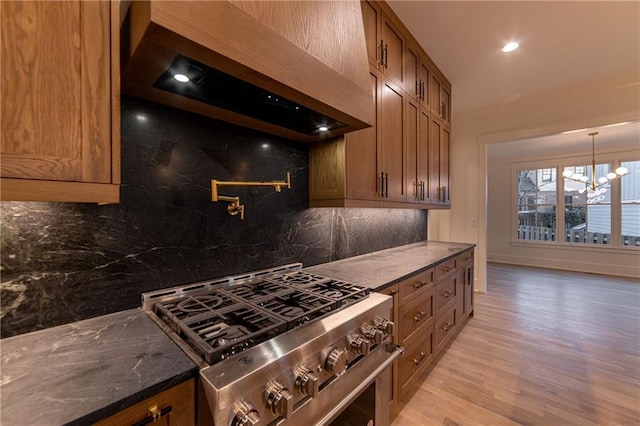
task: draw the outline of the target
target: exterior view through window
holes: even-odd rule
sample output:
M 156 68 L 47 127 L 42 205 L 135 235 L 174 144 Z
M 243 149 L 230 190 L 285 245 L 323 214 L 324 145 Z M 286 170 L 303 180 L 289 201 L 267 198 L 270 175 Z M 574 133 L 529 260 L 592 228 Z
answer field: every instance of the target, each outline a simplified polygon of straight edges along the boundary
M 581 176 L 590 183 L 593 179 L 591 165 L 578 164 L 547 168 L 533 168 L 516 171 L 517 241 L 540 241 L 558 244 L 567 244 L 587 246 L 633 247 L 640 248 L 640 161 L 623 161 L 610 163 L 596 164 L 596 188 L 563 176 L 571 176 L 575 178 Z M 604 178 L 620 166 L 626 168 L 630 173 L 606 183 Z

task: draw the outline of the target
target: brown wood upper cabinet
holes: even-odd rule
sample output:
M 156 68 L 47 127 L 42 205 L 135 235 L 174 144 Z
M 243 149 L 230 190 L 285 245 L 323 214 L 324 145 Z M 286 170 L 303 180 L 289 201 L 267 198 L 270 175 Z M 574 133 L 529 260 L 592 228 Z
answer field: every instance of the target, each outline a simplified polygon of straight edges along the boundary
M 53 201 L 115 203 L 119 202 L 120 162 L 119 106 L 118 5 L 107 2 L 89 2 L 77 0 L 47 2 L 25 1 L 1 1 L 0 6 L 2 32 L 0 61 L 2 89 L 1 112 L 1 197 L 3 201 Z
M 381 71 L 394 82 L 404 88 L 404 54 L 405 38 L 404 33 L 401 29 L 397 19 L 386 5 L 380 2 L 364 1 L 362 3 L 363 16 L 369 63 Z
M 310 149 L 310 203 L 311 207 L 332 206 L 361 207 L 450 208 L 449 162 L 450 107 L 442 109 L 433 106 L 442 104 L 441 98 L 450 105 L 450 85 L 431 60 L 409 33 L 386 3 L 372 0 L 361 2 L 375 111 L 374 128 L 349 133 L 335 140 L 312 145 Z M 446 117 L 441 117 L 441 111 L 446 111 Z
M 406 181 L 404 173 L 404 112 L 405 92 L 372 66 L 370 72 L 372 94 L 376 104 L 376 126 L 350 133 L 330 141 L 313 144 L 310 148 L 310 207 L 336 206 L 345 207 L 377 207 L 406 201 Z

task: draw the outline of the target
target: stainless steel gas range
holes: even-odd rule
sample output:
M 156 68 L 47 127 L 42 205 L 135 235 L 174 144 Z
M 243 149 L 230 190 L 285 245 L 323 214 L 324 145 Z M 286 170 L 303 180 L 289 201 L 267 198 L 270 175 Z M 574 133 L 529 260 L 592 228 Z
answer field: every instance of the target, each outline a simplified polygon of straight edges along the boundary
M 360 286 L 302 271 L 302 264 L 297 263 L 266 270 L 147 293 L 143 294 L 143 308 L 200 366 L 200 389 L 207 398 L 201 398 L 198 416 L 200 423 L 212 423 L 216 426 L 238 425 L 319 424 L 385 425 L 389 420 L 388 406 L 391 376 L 389 366 L 404 350 L 391 344 L 395 325 L 389 320 L 392 307 L 391 297 L 374 293 Z

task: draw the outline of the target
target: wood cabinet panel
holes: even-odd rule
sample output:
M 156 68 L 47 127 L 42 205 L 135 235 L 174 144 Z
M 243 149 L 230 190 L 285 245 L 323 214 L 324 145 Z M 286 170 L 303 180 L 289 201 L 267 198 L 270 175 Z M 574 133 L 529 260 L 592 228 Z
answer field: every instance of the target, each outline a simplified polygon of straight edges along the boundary
M 380 59 L 379 39 L 380 41 L 379 26 L 381 12 L 377 5 L 368 1 L 361 1 L 364 26 L 367 49 L 368 59 L 370 64 L 375 67 L 380 66 Z
M 443 313 L 438 315 L 436 319 L 434 332 L 435 336 L 435 342 L 436 352 L 439 352 L 452 336 L 454 336 L 457 330 L 457 308 L 454 303 L 448 310 Z
M 195 383 L 194 379 L 190 379 L 128 408 L 97 423 L 96 426 L 115 426 L 136 424 L 143 421 L 149 417 L 152 411 L 159 411 L 163 410 L 168 412 L 155 421 L 150 421 L 149 424 L 164 426 L 177 425 L 195 425 Z
M 441 195 L 440 186 L 440 156 L 441 124 L 439 121 L 432 118 L 430 121 L 429 144 L 429 187 L 430 203 L 440 203 L 440 193 Z
M 419 69 L 420 65 L 420 55 L 418 50 L 408 43 L 406 43 L 404 62 L 405 60 L 405 70 L 404 87 L 407 95 L 416 100 L 420 100 L 421 96 L 420 73 Z
M 456 284 L 458 276 L 455 273 L 442 280 L 438 280 L 436 284 L 435 297 L 436 312 L 440 314 L 446 306 L 447 307 L 453 301 L 457 299 L 457 290 Z
M 393 297 L 393 304 L 390 318 L 398 328 L 399 324 L 399 307 L 398 294 L 399 296 L 398 284 L 395 284 L 379 292 Z M 390 399 L 389 403 L 391 408 L 395 407 L 397 405 L 398 397 L 398 359 L 392 364 L 391 371 L 392 376 L 391 387 L 389 391 Z M 399 333 L 395 332 L 393 338 L 393 343 L 398 346 L 400 341 Z
M 386 201 L 393 201 L 402 202 L 406 201 L 406 196 L 404 176 L 404 117 L 404 93 L 398 86 L 383 78 L 382 90 L 380 96 L 381 100 L 380 123 L 380 172 L 384 174 L 383 179 L 384 186 L 382 198 Z
M 448 128 L 443 126 L 440 141 L 440 156 L 439 179 L 441 194 L 441 202 L 445 204 L 450 204 L 450 195 L 451 191 L 450 176 L 450 132 Z
M 419 157 L 419 146 L 420 142 L 419 137 L 419 105 L 417 101 L 407 96 L 405 120 L 406 126 L 405 132 L 406 136 L 406 174 L 407 202 L 414 203 L 418 203 L 422 201 L 422 183 L 420 179 L 418 167 Z
M 447 276 L 454 273 L 457 266 L 457 258 L 453 258 L 439 264 L 435 268 L 435 277 L 438 282 Z
M 53 189 L 48 198 L 45 189 L 38 189 L 37 182 L 70 182 L 77 183 L 92 184 L 90 202 L 118 202 L 118 190 L 111 185 L 119 183 L 119 102 L 113 93 L 119 93 L 119 83 L 112 78 L 119 77 L 118 61 L 112 55 L 112 24 L 118 7 L 107 2 L 61 1 L 44 2 L 26 1 L 2 1 L 0 5 L 2 35 L 0 56 L 2 89 L 1 110 L 2 200 L 76 201 L 65 197 L 66 190 L 63 185 L 48 185 L 49 190 Z M 19 193 L 17 179 L 32 182 L 26 186 L 36 192 Z M 117 56 L 118 48 L 114 46 L 113 54 Z
M 398 84 L 404 87 L 404 65 L 403 61 L 404 43 L 404 36 L 400 30 L 387 15 L 382 14 L 382 26 L 381 33 L 383 45 L 382 51 L 383 57 L 383 68 L 385 75 Z
M 434 288 L 433 286 L 428 289 L 418 294 L 410 301 L 400 306 L 398 319 L 399 324 L 400 343 L 405 346 L 410 338 L 420 338 L 420 336 L 414 336 L 418 329 L 424 325 L 432 323 L 435 313 Z
M 431 363 L 433 360 L 435 345 L 434 329 L 433 324 L 429 325 L 426 325 L 418 329 L 417 333 L 419 333 L 421 338 L 413 340 L 405 349 L 405 354 L 398 359 L 398 396 L 401 399 L 409 392 L 416 381 Z
M 431 155 L 430 146 L 430 125 L 431 119 L 426 107 L 421 107 L 419 111 L 418 134 L 418 152 L 416 160 L 418 180 L 421 184 L 422 188 L 422 203 L 430 203 L 433 198 L 430 185 L 430 167 L 429 160 Z
M 399 299 L 401 305 L 409 302 L 420 294 L 433 287 L 434 283 L 434 268 L 430 268 L 411 277 L 403 281 L 398 284 L 399 290 Z

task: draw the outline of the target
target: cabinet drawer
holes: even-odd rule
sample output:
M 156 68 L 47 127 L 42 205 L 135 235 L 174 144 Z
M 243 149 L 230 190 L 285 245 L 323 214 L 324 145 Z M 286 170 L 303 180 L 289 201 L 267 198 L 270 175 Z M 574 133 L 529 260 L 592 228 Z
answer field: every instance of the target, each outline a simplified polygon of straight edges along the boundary
M 472 249 L 468 251 L 461 254 L 457 257 L 457 267 L 459 267 L 473 261 L 474 257 L 474 253 Z
M 435 269 L 432 268 L 415 275 L 410 278 L 399 283 L 399 298 L 401 304 L 408 302 L 418 295 L 417 294 L 422 292 L 433 286 L 435 275 Z
M 436 266 L 435 271 L 435 276 L 436 282 L 443 278 L 453 273 L 456 268 L 457 258 L 454 258 L 447 261 Z
M 448 278 L 442 281 L 437 283 L 435 292 L 435 296 L 436 312 L 440 313 L 442 309 L 444 309 L 447 304 L 453 300 L 455 300 L 457 295 L 457 288 L 456 283 L 457 279 L 457 275 L 453 275 Z
M 406 344 L 405 340 L 411 336 L 418 328 L 433 321 L 434 315 L 434 298 L 435 288 L 432 286 L 425 291 L 422 291 L 412 300 L 405 304 L 400 306 L 399 319 L 399 326 L 400 340 L 403 346 Z
M 444 314 L 438 316 L 436 321 L 434 335 L 435 333 L 435 344 L 438 349 L 447 341 L 448 337 L 454 334 L 457 327 L 456 306 L 455 308 L 455 304 L 451 309 L 447 310 Z
M 431 325 L 430 327 L 421 327 L 419 330 L 420 338 L 413 340 L 409 346 L 405 348 L 405 354 L 398 358 L 398 368 L 399 392 L 401 398 L 411 386 L 410 380 L 417 375 L 426 369 L 433 359 L 434 350 L 434 329 Z

